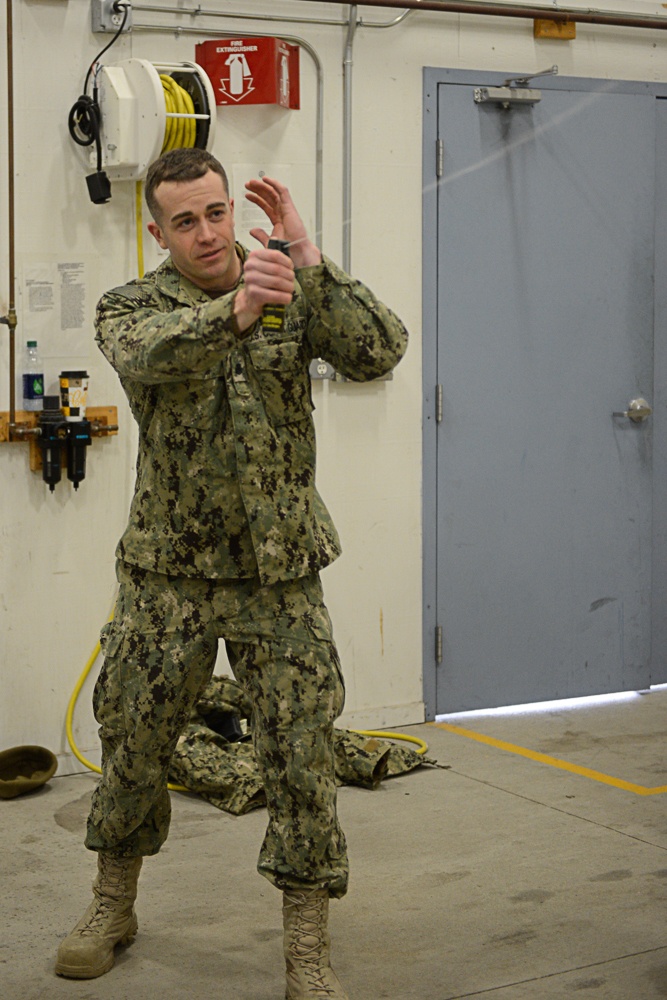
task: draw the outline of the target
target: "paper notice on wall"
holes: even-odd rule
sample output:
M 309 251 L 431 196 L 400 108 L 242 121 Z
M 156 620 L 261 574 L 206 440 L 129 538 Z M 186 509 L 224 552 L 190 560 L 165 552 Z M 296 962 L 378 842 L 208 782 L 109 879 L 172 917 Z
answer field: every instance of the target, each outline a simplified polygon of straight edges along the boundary
M 44 262 L 25 266 L 23 273 L 23 322 L 25 339 L 37 339 L 43 358 L 87 355 L 89 335 L 86 331 L 87 282 L 87 265 L 83 262 Z
M 85 278 L 85 264 L 80 263 L 61 263 L 57 265 L 60 290 L 60 327 L 62 331 L 83 331 L 85 318 L 86 285 Z
M 291 167 L 283 164 L 279 165 L 263 166 L 256 164 L 238 164 L 233 166 L 231 179 L 232 187 L 231 195 L 234 199 L 234 211 L 236 238 L 250 249 L 257 249 L 260 245 L 257 240 L 249 235 L 250 230 L 254 228 L 261 228 L 270 235 L 273 227 L 262 209 L 247 200 L 246 195 L 245 183 L 249 180 L 267 175 L 278 180 L 291 189 Z
M 49 265 L 32 268 L 32 274 L 26 277 L 27 306 L 29 313 L 34 314 L 46 313 L 51 315 L 55 308 L 54 282 L 52 270 Z

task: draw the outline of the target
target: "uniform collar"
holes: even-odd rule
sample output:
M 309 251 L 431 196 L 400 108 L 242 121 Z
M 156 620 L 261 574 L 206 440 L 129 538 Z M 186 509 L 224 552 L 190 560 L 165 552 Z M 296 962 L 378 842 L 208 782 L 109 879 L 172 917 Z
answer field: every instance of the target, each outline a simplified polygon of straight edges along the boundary
M 199 288 L 186 277 L 179 272 L 173 263 L 171 255 L 154 271 L 156 286 L 159 291 L 185 305 L 191 306 L 211 301 L 211 297 L 203 290 Z M 249 251 L 241 244 L 237 242 L 235 248 L 243 267 Z M 236 286 L 228 291 L 233 291 L 244 282 L 243 271 Z

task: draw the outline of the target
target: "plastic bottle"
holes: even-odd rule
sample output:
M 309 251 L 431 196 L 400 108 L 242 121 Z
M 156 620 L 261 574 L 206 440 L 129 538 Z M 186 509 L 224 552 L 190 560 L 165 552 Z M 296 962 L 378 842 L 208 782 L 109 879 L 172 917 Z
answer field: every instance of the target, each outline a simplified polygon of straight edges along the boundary
M 37 341 L 32 340 L 26 342 L 26 348 L 23 361 L 22 374 L 23 409 L 27 411 L 35 411 L 42 410 L 44 391 L 44 373 L 41 358 L 39 354 Z

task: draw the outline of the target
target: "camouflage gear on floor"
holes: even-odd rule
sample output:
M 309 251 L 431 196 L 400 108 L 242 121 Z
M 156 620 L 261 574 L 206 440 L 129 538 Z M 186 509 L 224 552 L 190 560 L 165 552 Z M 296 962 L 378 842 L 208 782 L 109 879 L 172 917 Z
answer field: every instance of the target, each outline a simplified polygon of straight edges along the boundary
M 344 690 L 330 622 L 317 575 L 264 587 L 253 581 L 219 582 L 180 577 L 172 578 L 119 564 L 120 589 L 114 620 L 103 629 L 104 663 L 94 691 L 94 707 L 103 747 L 102 778 L 93 796 L 86 843 L 88 848 L 113 852 L 117 856 L 155 855 L 168 835 L 170 807 L 167 779 L 171 757 L 200 691 L 209 680 L 215 663 L 218 638 L 223 637 L 236 678 L 251 698 L 253 743 L 270 818 L 257 867 L 279 889 L 318 886 L 339 897 L 346 891 L 348 871 L 345 839 L 337 820 L 332 724 L 343 708 Z
M 250 721 L 251 707 L 245 692 L 235 680 L 226 676 L 215 676 L 208 684 L 198 699 L 188 724 L 178 741 L 169 768 L 170 780 L 195 792 L 216 807 L 237 816 L 266 805 L 266 799 L 257 764 L 254 748 L 250 742 L 229 740 L 222 733 L 229 730 L 229 717 Z M 343 729 L 334 729 L 334 764 L 337 784 L 349 784 L 373 790 L 386 778 L 407 773 L 421 766 L 437 764 L 434 760 L 403 746 Z

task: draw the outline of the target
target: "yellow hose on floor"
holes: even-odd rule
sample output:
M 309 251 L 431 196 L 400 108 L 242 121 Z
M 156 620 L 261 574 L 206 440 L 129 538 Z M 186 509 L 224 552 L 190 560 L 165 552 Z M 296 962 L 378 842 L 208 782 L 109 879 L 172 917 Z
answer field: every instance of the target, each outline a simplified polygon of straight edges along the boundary
M 371 731 L 349 730 L 359 735 L 378 738 L 405 741 L 418 745 L 419 749 L 414 752 L 419 754 L 425 754 L 428 749 L 428 744 L 423 740 L 417 737 L 389 731 Z

